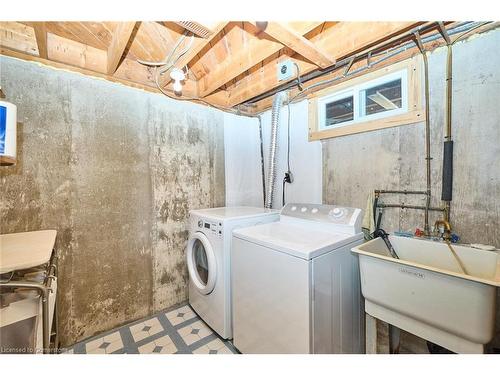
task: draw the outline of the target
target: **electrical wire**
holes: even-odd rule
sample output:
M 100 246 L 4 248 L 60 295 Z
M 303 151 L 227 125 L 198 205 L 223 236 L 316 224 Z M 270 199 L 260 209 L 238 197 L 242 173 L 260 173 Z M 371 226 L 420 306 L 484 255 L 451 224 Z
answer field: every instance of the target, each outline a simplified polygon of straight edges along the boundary
M 267 111 L 267 109 L 251 114 L 241 111 L 241 107 L 248 107 L 245 103 L 238 105 L 235 109 L 231 109 L 215 105 L 199 97 L 190 97 L 184 96 L 180 97 L 176 95 L 173 90 L 166 90 L 157 83 L 157 88 L 166 96 L 176 100 L 183 100 L 199 102 L 211 107 L 227 113 L 242 115 L 249 117 L 259 117 L 263 112 Z M 335 83 L 337 81 L 361 72 L 367 69 L 367 67 L 362 67 L 352 71 L 348 74 L 318 82 L 304 88 L 300 74 L 296 78 L 298 87 L 301 91 L 291 98 L 289 99 L 288 103 L 293 103 L 303 98 L 307 92 L 315 88 L 326 85 Z M 371 58 L 383 55 L 385 56 L 374 62 L 370 62 L 368 68 L 371 68 L 410 48 L 413 42 L 410 42 L 403 46 L 399 45 L 378 53 L 369 52 L 369 57 Z M 461 34 L 451 43 L 454 44 L 476 29 L 492 22 L 488 21 L 474 26 Z M 137 60 L 144 65 L 156 66 L 157 67 L 159 63 L 148 62 Z M 175 52 L 176 48 L 170 54 L 172 55 Z M 431 36 L 430 40 L 436 39 Z M 422 40 L 426 42 L 427 37 Z M 180 57 L 175 60 L 177 62 Z M 298 69 L 298 65 L 295 63 Z M 392 53 L 391 51 L 396 51 Z
M 154 82 L 160 92 L 171 99 L 189 101 L 196 101 L 225 112 L 233 114 L 242 114 L 240 105 L 235 109 L 229 109 L 215 105 L 199 97 L 177 96 L 173 90 L 167 90 L 163 88 L 160 82 L 160 77 L 174 67 L 183 55 L 187 53 L 191 47 L 194 39 L 194 35 L 193 33 L 189 44 L 174 60 L 173 58 L 174 54 L 188 35 L 188 31 L 186 31 L 179 39 L 165 61 L 159 62 L 155 62 L 140 60 L 136 60 L 141 64 L 149 66 L 155 69 L 153 74 Z M 258 117 L 258 114 L 247 116 L 250 117 Z
M 285 198 L 286 182 L 291 183 L 292 176 L 290 163 L 290 159 L 291 137 L 290 133 L 291 119 L 291 113 L 290 100 L 288 100 L 287 103 L 287 161 L 287 171 L 283 180 L 282 197 L 282 205 L 285 206 Z M 299 89 L 301 88 L 300 74 L 300 70 L 298 64 L 294 63 L 296 67 L 297 71 L 297 78 Z M 287 182 L 287 174 L 289 180 Z
M 291 172 L 290 161 L 291 136 L 290 135 L 291 115 L 290 100 L 287 104 L 288 115 L 287 124 L 287 164 L 288 172 Z
M 403 45 L 397 45 L 394 47 L 382 51 L 378 53 L 369 53 L 370 58 L 385 55 L 385 56 L 374 62 L 370 62 L 368 66 L 364 66 L 354 70 L 347 74 L 347 72 L 340 76 L 333 78 L 317 82 L 304 88 L 302 82 L 300 82 L 299 90 L 303 89 L 290 99 L 291 103 L 301 100 L 304 95 L 309 91 L 314 88 L 334 83 L 349 76 L 351 76 L 373 67 L 405 51 L 413 46 L 413 42 L 409 42 Z M 481 27 L 493 23 L 490 21 L 485 21 L 473 26 L 460 34 L 452 43 L 453 44 L 462 39 L 467 35 L 471 33 L 475 30 Z M 423 42 L 427 42 L 427 39 L 432 40 L 436 39 L 434 35 L 427 38 L 423 38 Z M 346 66 L 352 61 L 353 57 L 346 59 Z M 465 26 L 460 26 L 456 28 L 462 28 Z M 356 56 L 354 56 L 355 60 Z
M 363 67 L 355 70 L 349 74 L 349 70 L 353 63 L 355 58 L 353 56 L 349 61 L 344 72 L 341 76 L 321 81 L 304 88 L 301 81 L 300 73 L 298 64 L 294 63 L 297 69 L 297 85 L 299 89 L 298 93 L 287 101 L 288 116 L 287 133 L 287 173 L 291 174 L 290 159 L 290 104 L 302 98 L 306 92 L 314 88 L 338 81 L 339 80 L 367 69 L 367 67 Z M 397 46 L 377 54 L 370 53 L 370 58 L 384 54 L 386 55 L 374 63 L 368 62 L 368 69 L 408 49 L 408 46 Z M 451 44 L 452 45 L 477 29 L 492 22 L 483 22 L 461 33 Z M 285 176 L 283 180 L 282 195 L 282 204 L 285 205 L 287 176 Z M 392 53 L 391 51 L 396 51 Z
M 490 21 L 486 21 L 475 26 L 459 35 L 452 43 L 451 41 L 451 45 L 453 45 L 457 42 L 462 39 L 473 31 L 477 29 L 490 23 L 492 22 Z
M 143 65 L 152 66 L 158 66 L 171 65 L 170 63 L 173 55 L 174 55 L 180 45 L 185 39 L 188 34 L 186 30 L 179 38 L 176 43 L 176 44 L 170 53 L 165 61 L 157 62 L 155 62 L 137 59 L 139 60 L 136 61 Z M 194 33 L 191 37 L 190 47 L 192 43 L 194 38 Z
M 285 206 L 285 192 L 286 180 L 284 179 L 283 178 L 282 194 L 282 206 Z

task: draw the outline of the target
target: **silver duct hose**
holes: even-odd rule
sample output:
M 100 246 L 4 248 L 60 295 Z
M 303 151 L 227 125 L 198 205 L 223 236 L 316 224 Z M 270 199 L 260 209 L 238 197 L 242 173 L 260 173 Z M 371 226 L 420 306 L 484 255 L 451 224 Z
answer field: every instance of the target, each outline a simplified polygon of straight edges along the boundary
M 271 136 L 269 152 L 267 182 L 266 184 L 267 188 L 265 203 L 265 208 L 272 208 L 275 186 L 277 170 L 276 165 L 277 165 L 277 161 L 276 157 L 278 145 L 278 137 L 280 113 L 283 104 L 287 96 L 286 92 L 278 92 L 274 97 L 272 109 L 271 130 Z

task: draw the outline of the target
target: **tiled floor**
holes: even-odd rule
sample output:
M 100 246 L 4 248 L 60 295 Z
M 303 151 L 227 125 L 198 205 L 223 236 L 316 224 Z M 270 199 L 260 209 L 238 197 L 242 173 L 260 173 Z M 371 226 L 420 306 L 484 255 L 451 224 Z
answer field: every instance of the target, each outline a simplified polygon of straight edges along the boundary
M 139 353 L 144 354 L 233 354 L 237 352 L 229 341 L 223 340 L 216 335 L 194 312 L 188 305 L 184 304 L 144 319 L 96 336 L 74 345 L 65 353 L 72 354 L 135 354 Z

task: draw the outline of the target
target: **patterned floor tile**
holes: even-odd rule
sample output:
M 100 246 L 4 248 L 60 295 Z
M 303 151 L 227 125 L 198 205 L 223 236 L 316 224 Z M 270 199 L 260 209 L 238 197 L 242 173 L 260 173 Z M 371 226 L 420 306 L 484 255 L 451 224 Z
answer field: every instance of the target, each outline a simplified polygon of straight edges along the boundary
M 154 341 L 150 342 L 139 347 L 139 352 L 142 354 L 172 354 L 177 352 L 177 347 L 173 342 L 168 335 L 166 335 L 154 340 Z
M 208 343 L 193 351 L 194 354 L 233 354 L 229 348 L 225 345 L 223 341 L 218 338 L 217 338 Z
M 167 318 L 173 326 L 177 325 L 193 318 L 197 316 L 196 315 L 191 308 L 187 305 L 186 305 L 174 310 L 169 312 L 165 314 Z
M 157 317 L 153 318 L 130 327 L 130 330 L 135 341 L 138 342 L 148 337 L 156 334 L 164 330 Z
M 219 354 L 236 352 L 230 343 L 219 338 L 196 314 L 189 305 L 185 304 L 160 312 L 149 318 L 134 322 L 114 330 L 83 341 L 67 349 L 63 349 L 64 353 L 85 354 L 135 353 L 150 354 L 157 354 L 194 353 Z
M 179 329 L 178 332 L 179 334 L 187 345 L 190 345 L 200 340 L 205 337 L 209 336 L 212 332 L 210 328 L 204 324 L 201 320 L 197 320 L 197 321 L 193 323 Z
M 107 354 L 112 353 L 118 350 L 123 348 L 123 343 L 119 331 L 112 333 L 103 337 L 90 341 L 85 344 L 86 349 L 86 353 L 91 354 Z

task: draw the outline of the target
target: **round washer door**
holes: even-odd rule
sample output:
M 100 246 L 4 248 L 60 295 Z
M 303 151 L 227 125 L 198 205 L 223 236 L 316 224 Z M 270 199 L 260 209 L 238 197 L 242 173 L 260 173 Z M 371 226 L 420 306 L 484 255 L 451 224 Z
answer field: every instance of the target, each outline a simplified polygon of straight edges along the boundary
M 189 275 L 193 283 L 199 292 L 206 295 L 212 292 L 215 286 L 216 276 L 216 258 L 212 247 L 206 235 L 200 232 L 195 232 L 189 240 L 187 248 L 187 263 Z

